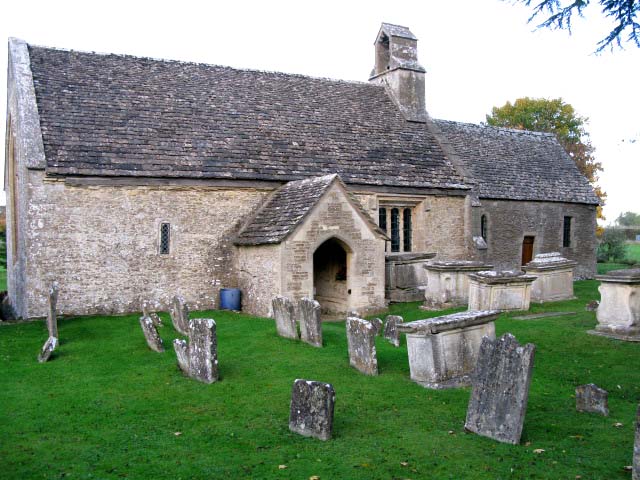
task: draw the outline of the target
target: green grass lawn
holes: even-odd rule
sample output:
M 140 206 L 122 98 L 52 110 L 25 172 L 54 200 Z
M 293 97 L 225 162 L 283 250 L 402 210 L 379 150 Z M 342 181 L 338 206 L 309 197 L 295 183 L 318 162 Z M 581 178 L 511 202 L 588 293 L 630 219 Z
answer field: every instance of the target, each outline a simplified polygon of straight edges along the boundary
M 227 312 L 207 312 L 217 320 L 221 382 L 209 386 L 184 377 L 178 370 L 170 341 L 178 336 L 163 313 L 165 326 L 159 330 L 169 351 L 159 354 L 147 349 L 136 315 L 64 319 L 59 322 L 61 345 L 48 364 L 38 364 L 36 356 L 47 335 L 44 322 L 0 325 L 0 478 L 208 478 L 307 479 L 315 474 L 322 479 L 507 479 L 538 478 L 629 479 L 631 474 L 622 469 L 632 461 L 635 412 L 640 394 L 640 346 L 585 334 L 596 324 L 593 312 L 583 311 L 586 301 L 598 298 L 596 281 L 576 282 L 577 300 L 532 306 L 532 312 L 575 311 L 575 315 L 528 321 L 512 320 L 513 314 L 503 314 L 497 322 L 497 333 L 512 332 L 522 342 L 534 342 L 538 348 L 521 446 L 512 446 L 464 432 L 463 427 L 470 390 L 429 391 L 410 381 L 406 345 L 396 349 L 379 337 L 377 346 L 380 376 L 367 377 L 349 367 L 344 322 L 323 324 L 325 346 L 321 349 L 277 337 L 273 321 Z M 327 442 L 301 437 L 288 431 L 288 412 L 292 383 L 297 377 L 333 383 L 337 393 L 333 439 Z M 611 415 L 607 418 L 575 411 L 574 388 L 590 381 L 608 390 Z M 428 316 L 413 304 L 393 305 L 392 312 L 411 320 Z
M 626 253 L 628 258 L 631 260 L 635 261 L 635 263 L 640 263 L 640 243 L 635 243 L 631 244 L 627 244 L 626 249 Z

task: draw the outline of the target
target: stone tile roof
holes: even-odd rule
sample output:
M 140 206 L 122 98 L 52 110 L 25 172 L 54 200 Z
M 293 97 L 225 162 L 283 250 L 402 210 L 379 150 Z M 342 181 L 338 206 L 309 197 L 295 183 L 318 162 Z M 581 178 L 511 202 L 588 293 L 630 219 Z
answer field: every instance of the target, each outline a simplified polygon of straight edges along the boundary
M 333 174 L 324 176 L 289 182 L 275 191 L 263 206 L 247 223 L 240 231 L 234 242 L 238 245 L 249 245 L 272 244 L 280 243 L 299 225 L 310 211 L 334 182 L 341 183 L 355 208 L 357 208 L 370 225 L 372 229 L 385 238 L 387 237 L 364 210 L 356 199 L 350 194 L 338 175 Z
M 383 22 L 380 30 L 386 34 L 390 36 L 394 36 L 413 40 L 417 40 L 417 38 L 407 27 Z
M 29 51 L 46 157 L 46 170 L 49 175 L 168 177 L 247 180 L 288 181 L 336 173 L 348 184 L 376 185 L 427 188 L 465 188 L 462 180 L 448 160 L 432 133 L 423 124 L 406 122 L 382 86 L 269 72 L 241 70 L 217 66 L 125 56 L 83 53 L 30 46 Z
M 599 200 L 588 182 L 552 134 L 525 131 L 440 120 L 435 120 L 435 132 L 439 130 L 443 148 L 455 164 L 459 160 L 467 183 L 475 183 L 475 188 L 479 197 L 500 199 L 554 201 L 575 203 L 598 204 Z

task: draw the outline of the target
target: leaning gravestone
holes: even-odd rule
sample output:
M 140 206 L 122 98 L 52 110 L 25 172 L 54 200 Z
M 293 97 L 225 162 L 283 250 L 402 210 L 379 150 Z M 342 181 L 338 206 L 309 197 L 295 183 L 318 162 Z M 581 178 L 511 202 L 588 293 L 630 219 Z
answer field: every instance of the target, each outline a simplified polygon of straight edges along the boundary
M 292 393 L 290 409 L 289 430 L 304 436 L 314 437 L 324 441 L 331 439 L 333 423 L 335 394 L 333 386 L 326 383 L 297 379 L 294 383 Z
M 365 320 L 352 317 L 347 318 L 347 336 L 350 365 L 367 375 L 378 375 L 377 356 L 375 342 L 375 330 L 371 323 Z
M 605 416 L 609 416 L 608 401 L 608 392 L 605 390 L 598 387 L 594 384 L 587 384 L 576 387 L 575 393 L 576 395 L 576 410 L 582 412 L 597 413 Z
M 640 407 L 639 405 L 636 416 L 635 437 L 633 456 L 632 476 L 632 480 L 640 480 Z
M 277 331 L 278 335 L 286 338 L 297 339 L 299 338 L 296 324 L 295 313 L 295 306 L 288 298 L 281 296 L 277 296 L 272 300 L 272 304 Z
M 212 383 L 217 381 L 219 377 L 217 351 L 216 322 L 212 319 L 194 319 L 189 322 L 189 342 L 179 339 L 174 340 L 174 347 L 180 369 L 191 378 L 207 383 Z
M 51 286 L 48 293 L 47 326 L 50 337 L 58 338 L 58 332 L 56 310 L 58 295 L 58 286 L 55 281 Z
M 149 302 L 145 301 L 142 304 L 142 312 L 144 317 L 148 317 L 151 319 L 155 326 L 162 326 L 162 322 L 160 318 L 157 314 L 158 313 L 150 311 L 150 307 Z
M 306 298 L 300 300 L 298 307 L 301 338 L 304 342 L 317 347 L 322 347 L 322 327 L 320 313 L 321 308 L 319 302 Z
M 144 315 L 139 319 L 139 321 L 147 343 L 150 349 L 160 353 L 164 352 L 163 342 L 161 338 L 158 333 L 156 325 L 151 317 Z
M 37 360 L 41 363 L 45 363 L 49 360 L 52 353 L 55 349 L 57 345 L 58 340 L 56 337 L 50 336 L 43 346 Z
M 189 334 L 189 310 L 183 297 L 181 296 L 175 296 L 173 300 L 170 312 L 172 322 L 176 331 L 183 335 L 188 336 Z
M 506 443 L 519 444 L 525 416 L 534 358 L 535 348 L 533 344 L 520 345 L 512 334 L 507 333 L 495 340 L 484 337 L 481 344 L 477 363 L 472 383 L 473 385 L 468 407 L 465 425 L 466 430 Z
M 396 347 L 400 347 L 400 335 L 398 331 L 397 326 L 399 323 L 403 323 L 403 318 L 400 316 L 391 315 L 386 317 L 386 321 L 384 325 L 384 338 L 388 340 L 392 344 Z

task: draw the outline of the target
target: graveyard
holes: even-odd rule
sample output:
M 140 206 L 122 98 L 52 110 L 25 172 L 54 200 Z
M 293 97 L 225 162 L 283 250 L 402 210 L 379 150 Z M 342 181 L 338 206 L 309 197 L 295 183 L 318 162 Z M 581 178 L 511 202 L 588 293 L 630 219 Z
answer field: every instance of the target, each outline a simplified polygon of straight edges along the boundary
M 586 333 L 597 325 L 595 312 L 585 310 L 586 303 L 599 297 L 597 280 L 575 282 L 574 299 L 541 304 L 533 302 L 526 315 L 541 314 L 537 319 L 519 319 L 524 312 L 501 313 L 495 321 L 496 338 L 509 331 L 521 345 L 533 343 L 536 352 L 520 445 L 506 444 L 464 430 L 471 388 L 430 390 L 411 380 L 405 334 L 401 334 L 398 348 L 380 335 L 375 337 L 378 375 L 365 375 L 350 365 L 344 321 L 322 323 L 322 347 L 278 336 L 274 320 L 225 311 L 190 312 L 190 318 L 214 318 L 217 337 L 218 379 L 213 383 L 192 380 L 179 370 L 172 343 L 186 337 L 175 330 L 167 312 L 158 312 L 163 325 L 156 328 L 165 346 L 161 354 L 148 348 L 138 314 L 106 317 L 93 316 L 58 319 L 59 343 L 47 363 L 37 363 L 37 354 L 48 334 L 44 321 L 3 325 L 0 329 L 1 372 L 0 403 L 2 478 L 363 478 L 452 478 L 459 479 L 538 478 L 629 479 L 632 460 L 637 401 L 640 396 L 640 345 Z M 327 441 L 301 436 L 288 428 L 293 383 L 298 378 L 330 383 L 336 393 L 332 436 Z M 576 410 L 576 387 L 593 383 L 608 392 L 608 416 Z M 393 304 L 387 314 L 401 316 L 405 323 L 461 311 L 465 308 L 422 311 L 421 302 Z

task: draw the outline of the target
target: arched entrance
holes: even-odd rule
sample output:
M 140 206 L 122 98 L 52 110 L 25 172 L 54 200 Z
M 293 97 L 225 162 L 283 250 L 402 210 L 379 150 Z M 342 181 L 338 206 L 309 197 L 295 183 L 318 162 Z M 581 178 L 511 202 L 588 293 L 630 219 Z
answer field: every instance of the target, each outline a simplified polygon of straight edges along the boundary
M 320 303 L 323 313 L 340 313 L 349 311 L 349 258 L 351 250 L 345 243 L 336 238 L 332 237 L 320 245 L 313 254 L 313 266 L 314 298 Z

